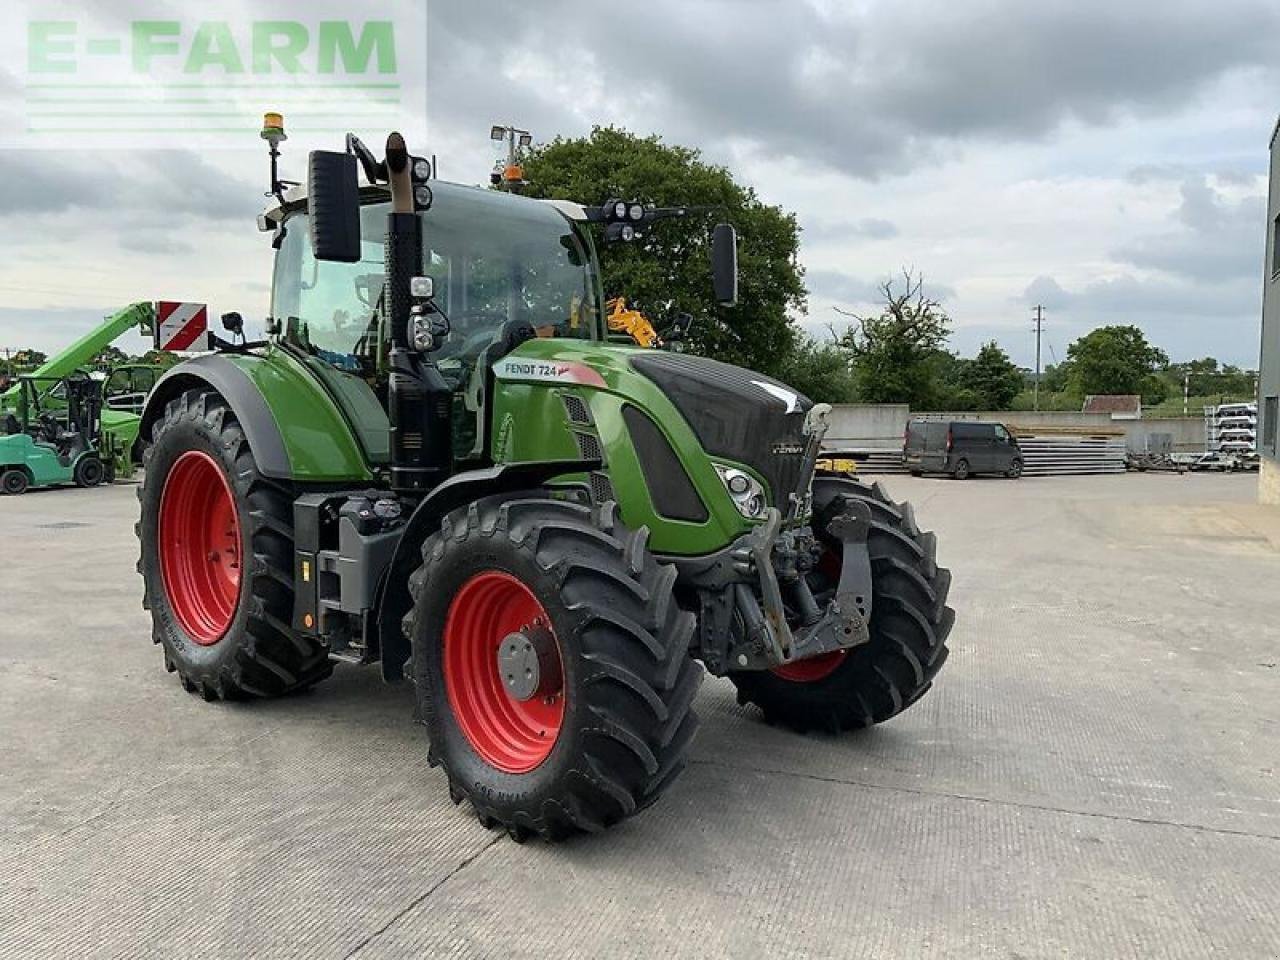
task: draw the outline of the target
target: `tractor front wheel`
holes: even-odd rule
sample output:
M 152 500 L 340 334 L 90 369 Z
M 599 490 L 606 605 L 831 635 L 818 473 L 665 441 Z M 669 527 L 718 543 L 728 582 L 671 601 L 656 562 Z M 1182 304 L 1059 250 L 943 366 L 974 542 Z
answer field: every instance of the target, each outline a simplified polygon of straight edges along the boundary
M 701 681 L 701 667 L 688 655 L 695 619 L 674 601 L 675 569 L 659 565 L 647 550 L 647 532 L 626 530 L 614 517 L 613 504 L 589 507 L 532 494 L 516 498 L 488 497 L 450 514 L 423 546 L 423 565 L 409 578 L 414 605 L 403 624 L 413 649 L 413 668 L 420 714 L 430 733 L 429 763 L 444 767 L 454 802 L 469 801 L 485 827 L 502 826 L 517 841 L 535 833 L 553 841 L 577 832 L 602 830 L 651 804 L 680 771 L 697 722 L 690 705 Z
M 184 687 L 208 700 L 274 696 L 305 688 L 329 676 L 333 667 L 320 641 L 295 633 L 290 627 L 293 611 L 293 546 L 291 497 L 284 488 L 261 474 L 237 417 L 220 395 L 210 389 L 193 389 L 170 401 L 144 454 L 145 474 L 138 494 L 141 505 L 139 573 L 144 577 L 144 607 L 151 611 L 154 641 L 163 646 L 166 669 L 178 673 Z
M 730 676 L 738 689 L 738 702 L 758 704 L 767 719 L 802 731 L 813 729 L 833 732 L 879 724 L 908 708 L 926 693 L 949 654 L 945 642 L 954 621 L 954 613 L 946 604 L 952 576 L 936 564 L 934 534 L 919 531 L 910 505 L 894 503 L 881 485 L 821 476 L 814 481 L 814 529 L 826 550 L 809 580 L 816 596 L 823 600 L 833 594 L 841 569 L 838 542 L 826 532 L 826 523 L 841 512 L 842 499 L 862 501 L 871 508 L 872 524 L 868 539 L 872 570 L 873 606 L 869 625 L 870 642 L 857 647 L 793 662 L 769 671 L 735 673 Z

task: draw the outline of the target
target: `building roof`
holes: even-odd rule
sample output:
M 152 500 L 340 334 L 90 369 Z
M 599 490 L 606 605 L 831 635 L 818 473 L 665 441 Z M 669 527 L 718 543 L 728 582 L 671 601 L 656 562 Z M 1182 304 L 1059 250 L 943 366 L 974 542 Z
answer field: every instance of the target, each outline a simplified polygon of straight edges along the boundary
M 1139 416 L 1141 412 L 1141 397 L 1137 395 L 1088 395 L 1083 407 L 1083 413 Z
M 1280 116 L 1278 116 L 1277 121 L 1272 134 L 1270 142 L 1270 146 L 1274 148 L 1278 135 L 1280 135 Z

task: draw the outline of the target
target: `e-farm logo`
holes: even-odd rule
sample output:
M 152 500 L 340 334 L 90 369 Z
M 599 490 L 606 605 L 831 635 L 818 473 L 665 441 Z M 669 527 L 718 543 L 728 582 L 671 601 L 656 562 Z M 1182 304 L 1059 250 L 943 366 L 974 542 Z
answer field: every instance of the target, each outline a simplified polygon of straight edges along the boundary
M 84 4 L 81 16 L 68 7 L 40 4 L 21 11 L 0 43 L 0 57 L 23 68 L 17 101 L 0 104 L 0 138 L 8 146 L 55 145 L 60 138 L 78 145 L 139 147 L 139 137 L 180 131 L 189 145 L 248 147 L 255 141 L 264 111 L 284 113 L 289 134 L 339 134 L 348 130 L 376 132 L 394 128 L 425 137 L 426 0 L 390 0 L 379 5 L 376 17 L 351 19 L 347 6 L 324 0 L 275 0 L 221 12 L 216 4 L 200 4 L 198 17 L 174 18 L 171 4 L 121 4 L 105 17 L 98 4 Z M 21 39 L 22 50 L 12 50 L 15 36 Z M 0 85 L 0 97 L 15 100 Z

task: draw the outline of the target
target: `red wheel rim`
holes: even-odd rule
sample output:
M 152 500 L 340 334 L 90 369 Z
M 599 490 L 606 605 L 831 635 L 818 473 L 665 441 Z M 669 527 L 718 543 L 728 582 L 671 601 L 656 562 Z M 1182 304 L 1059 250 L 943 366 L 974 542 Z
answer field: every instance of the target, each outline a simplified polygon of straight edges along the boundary
M 833 652 L 793 662 L 773 669 L 773 674 L 787 681 L 798 683 L 809 683 L 821 680 L 832 674 L 844 661 L 848 653 L 842 649 Z
M 846 659 L 848 651 L 838 650 L 774 668 L 771 672 L 780 678 L 795 683 L 810 683 L 820 681 L 831 675 Z M 839 555 L 829 547 L 822 555 L 817 564 L 818 571 L 833 582 L 838 582 L 842 566 Z
M 496 769 L 513 774 L 528 773 L 546 760 L 557 740 L 564 719 L 565 699 L 562 667 L 551 695 L 520 701 L 509 695 L 501 679 L 497 656 L 502 640 L 510 634 L 537 626 L 552 630 L 550 618 L 530 589 L 516 577 L 497 570 L 478 573 L 466 581 L 453 599 L 446 618 L 443 642 L 444 679 L 450 706 L 461 731 L 480 757 Z
M 181 455 L 169 470 L 161 497 L 159 515 L 159 541 L 162 580 L 170 607 L 185 632 L 200 646 L 213 646 L 225 636 L 235 615 L 240 591 L 242 550 L 238 519 L 231 487 L 218 462 L 206 452 L 192 450 Z

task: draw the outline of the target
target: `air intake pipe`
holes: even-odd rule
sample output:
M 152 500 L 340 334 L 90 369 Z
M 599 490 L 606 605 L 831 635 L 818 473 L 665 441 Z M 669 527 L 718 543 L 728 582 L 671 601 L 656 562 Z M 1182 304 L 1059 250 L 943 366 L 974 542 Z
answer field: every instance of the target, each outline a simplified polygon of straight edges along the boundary
M 410 281 L 421 272 L 423 261 L 422 220 L 415 207 L 410 155 L 400 133 L 391 133 L 386 143 L 386 165 L 391 192 L 392 209 L 388 216 L 385 246 L 385 298 L 390 338 L 388 412 L 391 429 L 391 486 L 399 492 L 427 492 L 448 477 L 452 469 L 452 391 L 431 355 L 413 350 L 409 332 L 413 304 Z

